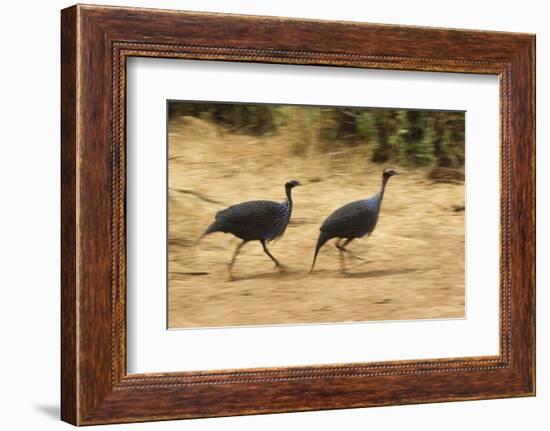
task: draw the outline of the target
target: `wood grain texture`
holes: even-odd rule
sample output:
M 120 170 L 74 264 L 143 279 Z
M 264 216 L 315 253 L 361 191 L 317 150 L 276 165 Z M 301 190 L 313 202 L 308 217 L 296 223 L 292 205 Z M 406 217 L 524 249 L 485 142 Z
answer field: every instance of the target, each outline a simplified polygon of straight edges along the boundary
M 355 407 L 533 395 L 535 388 L 535 204 L 534 85 L 535 39 L 533 35 L 320 21 L 93 6 L 76 6 L 62 11 L 62 419 L 77 425 L 89 424 Z M 136 56 L 414 70 L 497 74 L 501 83 L 501 347 L 499 357 L 444 358 L 431 360 L 280 368 L 126 375 L 125 339 L 125 150 L 126 58 Z
M 77 422 L 78 399 L 77 390 L 77 308 L 76 283 L 76 214 L 77 210 L 76 201 L 76 111 L 77 89 L 76 77 L 77 51 L 77 43 L 76 8 L 71 8 L 62 15 L 61 30 L 61 253 L 62 257 L 61 276 L 62 289 L 61 294 L 61 311 L 62 315 L 61 338 L 61 416 L 63 420 L 73 423 Z

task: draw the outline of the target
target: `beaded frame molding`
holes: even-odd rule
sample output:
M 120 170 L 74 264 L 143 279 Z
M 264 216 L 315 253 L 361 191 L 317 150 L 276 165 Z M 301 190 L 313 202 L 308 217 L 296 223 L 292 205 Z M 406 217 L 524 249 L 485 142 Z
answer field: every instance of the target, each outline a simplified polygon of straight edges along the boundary
M 62 226 L 62 341 L 61 416 L 64 421 L 79 425 L 359 407 L 535 395 L 535 35 L 524 34 L 354 23 L 81 5 L 64 9 L 61 14 L 62 84 L 61 102 Z M 239 370 L 140 374 L 126 374 L 125 160 L 126 142 L 126 59 L 131 56 L 387 69 L 492 74 L 500 77 L 501 216 L 500 222 L 500 354 L 493 357 L 470 357 Z

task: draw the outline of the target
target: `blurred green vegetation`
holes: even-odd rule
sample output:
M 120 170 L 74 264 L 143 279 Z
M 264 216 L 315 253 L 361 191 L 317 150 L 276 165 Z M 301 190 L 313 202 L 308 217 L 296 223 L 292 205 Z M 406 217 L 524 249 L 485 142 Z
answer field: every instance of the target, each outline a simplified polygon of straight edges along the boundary
M 293 140 L 293 150 L 296 155 L 304 155 L 310 148 L 314 151 L 329 152 L 339 151 L 353 147 L 366 149 L 372 161 L 380 163 L 391 162 L 408 166 L 419 166 L 430 165 L 444 167 L 460 167 L 464 165 L 465 119 L 465 112 L 367 108 L 317 107 L 303 106 L 190 102 L 170 102 L 168 106 L 170 120 L 183 116 L 193 116 L 217 124 L 230 133 L 245 134 L 260 136 L 286 135 Z

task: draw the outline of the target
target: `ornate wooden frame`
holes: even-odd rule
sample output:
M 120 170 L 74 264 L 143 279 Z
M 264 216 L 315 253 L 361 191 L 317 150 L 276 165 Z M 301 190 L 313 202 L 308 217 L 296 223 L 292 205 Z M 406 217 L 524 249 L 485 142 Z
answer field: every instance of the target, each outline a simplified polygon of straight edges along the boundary
M 61 43 L 62 47 L 62 151 L 62 376 L 61 419 L 76 425 L 373 406 L 535 395 L 535 35 L 323 21 L 78 5 L 62 11 Z M 125 361 L 125 64 L 129 56 L 235 61 L 494 74 L 500 76 L 501 136 L 501 339 L 499 356 L 448 358 L 434 360 L 349 364 L 279 368 L 127 375 Z

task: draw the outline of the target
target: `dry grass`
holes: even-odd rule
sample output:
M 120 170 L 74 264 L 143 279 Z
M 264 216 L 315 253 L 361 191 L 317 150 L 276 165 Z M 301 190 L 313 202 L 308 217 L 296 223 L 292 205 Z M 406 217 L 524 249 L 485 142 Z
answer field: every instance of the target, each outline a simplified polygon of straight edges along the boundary
M 308 274 L 320 224 L 333 210 L 350 201 L 370 196 L 378 190 L 383 166 L 369 163 L 361 150 L 320 155 L 310 148 L 303 149 L 300 155 L 292 155 L 292 137 L 279 136 L 267 139 L 226 134 L 213 125 L 194 118 L 182 117 L 169 124 L 169 327 L 223 326 L 436 318 L 456 318 L 464 316 L 464 212 L 454 212 L 453 206 L 464 203 L 464 184 L 435 183 L 426 178 L 427 170 L 398 169 L 400 175 L 391 179 L 387 188 L 378 225 L 372 237 L 354 241 L 349 249 L 367 258 L 366 262 L 348 260 L 348 273 L 341 273 L 338 253 L 330 242 L 320 251 L 315 274 Z M 198 245 L 193 244 L 213 220 L 216 212 L 231 204 L 256 199 L 284 200 L 284 183 L 289 179 L 298 179 L 304 185 L 293 190 L 295 205 L 291 223 L 284 237 L 270 246 L 270 251 L 289 268 L 284 272 L 274 271 L 272 263 L 256 241 L 243 246 L 234 268 L 235 281 L 228 280 L 227 264 L 239 240 L 231 235 L 219 233 L 208 236 Z

